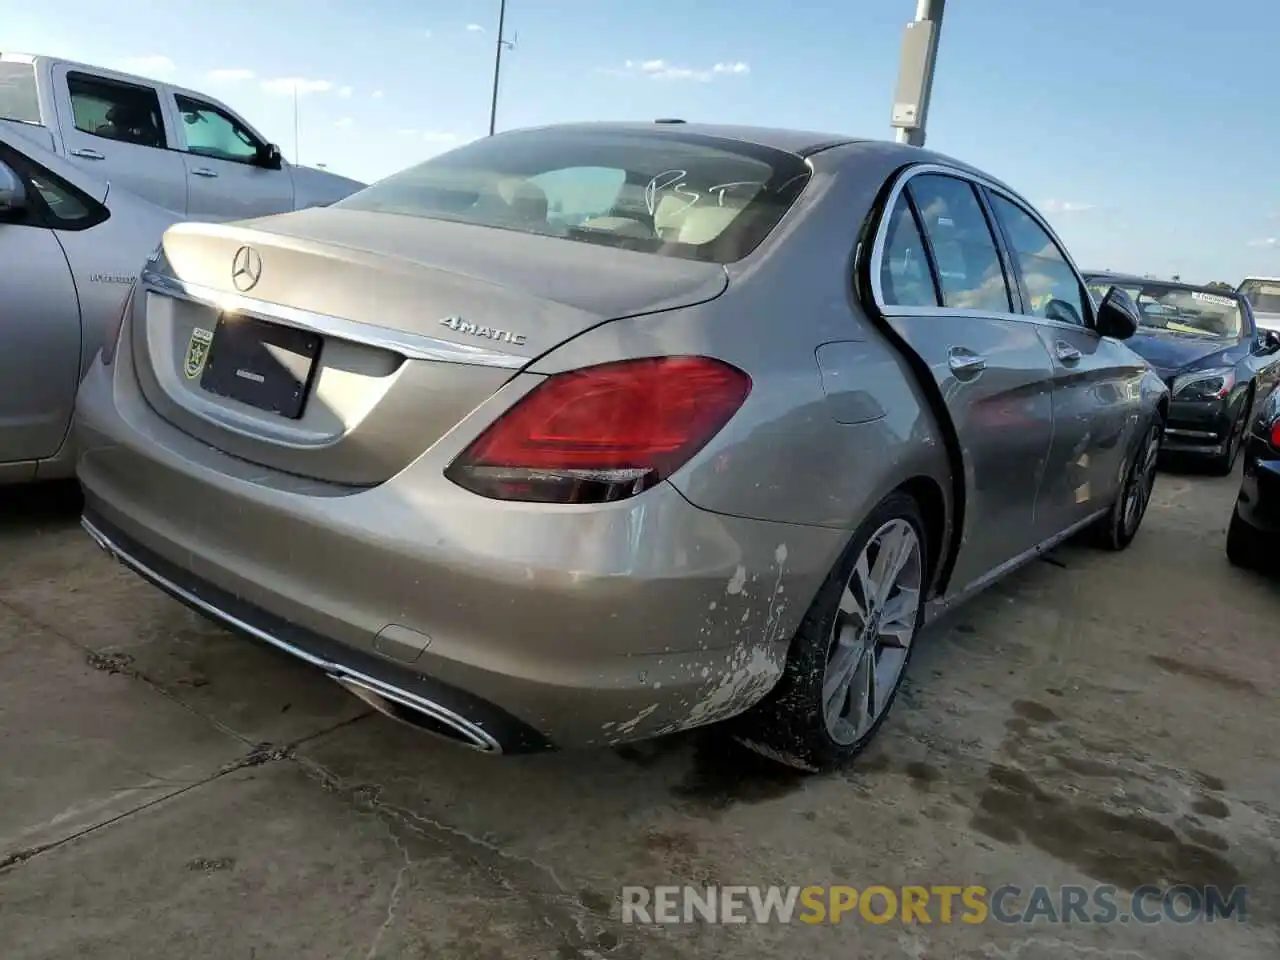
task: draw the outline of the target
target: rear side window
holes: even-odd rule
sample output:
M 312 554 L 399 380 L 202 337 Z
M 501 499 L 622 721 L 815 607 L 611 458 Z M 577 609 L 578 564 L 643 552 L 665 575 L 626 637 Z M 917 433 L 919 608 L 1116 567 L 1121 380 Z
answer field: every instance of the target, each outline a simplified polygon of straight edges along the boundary
M 793 203 L 809 180 L 810 168 L 802 157 L 763 146 L 697 135 L 660 132 L 551 128 L 507 133 L 482 139 L 428 160 L 341 200 L 334 207 L 462 222 L 677 257 L 725 263 L 740 259 L 755 249 Z
M 964 180 L 943 175 L 923 174 L 910 179 L 908 189 L 920 213 L 924 229 L 934 253 L 944 306 L 986 312 L 1010 313 L 1012 302 L 997 247 L 985 215 L 972 186 Z
M 906 196 L 902 195 L 898 200 L 889 219 L 880 276 L 882 294 L 886 305 L 911 306 L 939 306 L 938 298 L 931 272 L 925 246 Z
M 24 180 L 33 201 L 27 217 L 23 222 L 27 225 L 72 231 L 88 229 L 105 221 L 110 215 L 106 207 L 64 180 L 18 152 L 0 143 L 0 160 L 7 164 Z
M 0 119 L 37 124 L 41 122 L 34 66 L 28 63 L 5 61 L 0 61 Z
M 84 133 L 143 146 L 162 148 L 167 146 L 159 98 L 155 88 L 117 82 L 81 73 L 69 73 L 67 78 L 76 129 Z

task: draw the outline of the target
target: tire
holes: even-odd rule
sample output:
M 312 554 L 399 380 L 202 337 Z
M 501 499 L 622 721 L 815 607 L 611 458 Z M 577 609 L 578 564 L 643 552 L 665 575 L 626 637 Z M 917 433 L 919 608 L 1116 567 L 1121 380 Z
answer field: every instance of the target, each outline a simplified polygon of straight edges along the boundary
M 792 642 L 784 673 L 767 698 L 739 719 L 733 734 L 746 746 L 778 762 L 809 772 L 829 771 L 846 765 L 872 740 L 889 713 L 906 673 L 922 621 L 929 571 L 927 531 L 915 499 L 896 492 L 881 502 L 858 528 L 838 564 L 818 592 Z M 862 586 L 875 576 L 877 558 L 889 556 L 884 545 L 905 547 L 906 556 L 879 605 L 863 603 L 867 590 Z M 849 714 L 830 722 L 824 707 L 824 681 L 834 690 L 845 686 L 847 693 L 830 698 Z M 871 710 L 861 710 L 869 676 L 874 678 Z
M 1233 513 L 1227 536 L 1226 551 L 1229 562 L 1238 568 L 1250 570 L 1261 570 L 1268 556 L 1268 546 L 1260 532 L 1241 518 L 1238 513 Z
M 1211 473 L 1218 476 L 1226 476 L 1232 473 L 1242 447 L 1245 435 L 1249 427 L 1254 395 L 1251 387 L 1237 419 L 1233 421 L 1226 449 L 1219 455 L 1210 459 L 1208 466 Z
M 1156 420 L 1147 426 L 1126 473 L 1125 479 L 1109 512 L 1095 525 L 1093 539 L 1098 546 L 1111 551 L 1122 551 L 1131 544 L 1141 526 L 1153 492 L 1163 434 L 1163 422 Z

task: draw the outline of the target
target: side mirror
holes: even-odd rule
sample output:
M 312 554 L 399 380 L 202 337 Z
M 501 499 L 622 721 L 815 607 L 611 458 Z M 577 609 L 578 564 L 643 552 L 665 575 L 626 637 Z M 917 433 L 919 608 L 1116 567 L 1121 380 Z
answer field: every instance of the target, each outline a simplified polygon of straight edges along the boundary
M 274 144 L 267 144 L 259 148 L 256 160 L 258 165 L 267 169 L 278 170 L 282 168 L 282 155 L 279 147 Z
M 1137 306 L 1131 297 L 1119 287 L 1112 286 L 1102 300 L 1097 311 L 1097 331 L 1100 335 L 1120 340 L 1130 339 L 1137 330 L 1140 323 L 1141 316 Z
M 23 213 L 28 208 L 28 197 L 24 182 L 13 169 L 0 161 L 0 219 L 11 219 Z
M 1280 333 L 1275 330 L 1264 330 L 1263 342 L 1268 353 L 1280 352 Z

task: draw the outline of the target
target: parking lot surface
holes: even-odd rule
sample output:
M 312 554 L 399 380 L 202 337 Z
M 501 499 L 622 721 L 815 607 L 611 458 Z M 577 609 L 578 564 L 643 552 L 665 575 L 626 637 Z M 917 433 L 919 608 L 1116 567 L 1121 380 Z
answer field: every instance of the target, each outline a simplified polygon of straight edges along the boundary
M 4 958 L 417 958 L 762 957 L 1058 960 L 1076 956 L 1252 960 L 1280 956 L 1280 727 L 1280 584 L 1228 567 L 1222 543 L 1239 479 L 1163 473 L 1145 527 L 1128 553 L 1109 554 L 1070 544 L 998 586 L 922 636 L 910 679 L 877 744 L 843 776 L 793 777 L 702 733 L 616 750 L 491 759 L 440 743 L 376 715 L 320 675 L 202 620 L 102 556 L 78 527 L 74 490 L 6 490 L 0 504 L 0 929 Z M 1018 885 L 1179 883 L 1249 888 L 1246 921 L 1080 924 L 869 923 L 855 915 L 836 925 L 624 925 L 618 903 L 623 885 L 685 884 Z

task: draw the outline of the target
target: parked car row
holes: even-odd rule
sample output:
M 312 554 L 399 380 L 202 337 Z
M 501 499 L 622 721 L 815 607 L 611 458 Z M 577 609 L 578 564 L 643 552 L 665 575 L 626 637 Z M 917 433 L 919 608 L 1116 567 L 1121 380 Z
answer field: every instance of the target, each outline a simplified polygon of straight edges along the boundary
M 1091 271 L 1085 280 L 1096 297 L 1115 287 L 1123 288 L 1136 303 L 1141 319 L 1138 331 L 1128 345 L 1148 361 L 1170 387 L 1172 400 L 1164 447 L 1170 453 L 1201 458 L 1216 472 L 1225 475 L 1233 470 L 1253 416 L 1280 382 L 1280 332 L 1258 328 L 1250 301 L 1243 295 L 1205 286 Z
M 329 205 L 241 223 L 176 222 L 142 253 L 79 389 L 73 428 L 86 531 L 113 557 L 196 611 L 314 665 L 381 712 L 490 754 L 624 742 L 721 721 L 763 754 L 808 771 L 839 767 L 869 743 L 889 712 L 923 625 L 1078 532 L 1115 551 L 1128 547 L 1146 515 L 1168 426 L 1213 402 L 1230 418 L 1246 368 L 1263 407 L 1261 351 L 1245 301 L 1083 275 L 1044 218 L 1011 187 L 966 164 L 917 148 L 815 133 L 666 122 L 575 124 L 503 133 L 443 154 Z M 1202 340 L 1213 349 L 1157 367 L 1131 348 L 1163 336 Z M 44 218 L 47 199 L 18 160 L 9 193 Z M 1229 378 L 1232 382 L 1188 395 L 1185 376 Z M 101 205 L 107 190 L 88 182 L 76 189 Z M 79 182 L 41 153 L 42 170 Z

